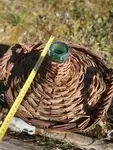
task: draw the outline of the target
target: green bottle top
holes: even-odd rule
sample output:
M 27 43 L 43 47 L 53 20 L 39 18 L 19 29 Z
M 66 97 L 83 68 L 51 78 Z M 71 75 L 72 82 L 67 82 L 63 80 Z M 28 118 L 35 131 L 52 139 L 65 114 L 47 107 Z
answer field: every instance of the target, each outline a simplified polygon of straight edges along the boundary
M 56 42 L 54 43 L 50 46 L 50 48 L 48 54 L 50 59 L 55 62 L 59 63 L 63 63 L 64 62 L 68 59 L 69 55 L 69 49 L 67 45 L 65 43 L 61 42 Z

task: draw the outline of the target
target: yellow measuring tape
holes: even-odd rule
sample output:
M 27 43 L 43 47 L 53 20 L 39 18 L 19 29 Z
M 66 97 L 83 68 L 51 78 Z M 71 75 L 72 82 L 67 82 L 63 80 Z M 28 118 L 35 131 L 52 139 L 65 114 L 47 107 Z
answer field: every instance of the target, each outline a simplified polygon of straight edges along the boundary
M 9 125 L 18 109 L 22 101 L 30 86 L 37 72 L 45 57 L 50 46 L 54 40 L 54 38 L 55 37 L 51 36 L 45 47 L 40 56 L 34 67 L 26 81 L 20 92 L 12 106 L 3 123 L 1 127 L 0 128 L 0 142 L 1 142 L 9 126 Z

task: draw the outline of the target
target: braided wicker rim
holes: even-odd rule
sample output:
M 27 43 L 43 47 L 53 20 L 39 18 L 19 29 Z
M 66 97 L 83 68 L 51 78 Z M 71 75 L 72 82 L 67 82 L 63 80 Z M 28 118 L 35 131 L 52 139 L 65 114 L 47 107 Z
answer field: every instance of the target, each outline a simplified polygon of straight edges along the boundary
M 21 118 L 27 122 L 40 128 L 46 128 L 63 131 L 68 131 L 72 132 L 81 131 L 89 129 L 93 125 L 94 125 L 104 117 L 108 109 L 110 104 L 113 97 L 113 70 L 108 68 L 103 61 L 89 50 L 87 48 L 69 43 L 65 43 L 69 46 L 70 51 L 70 55 L 65 63 L 56 63 L 51 61 L 47 56 L 44 61 L 32 84 L 21 105 L 16 115 Z M 6 85 L 7 89 L 5 93 L 6 100 L 8 104 L 8 107 L 11 107 L 13 103 L 24 83 L 32 69 L 38 58 L 44 46 L 40 43 L 36 45 L 31 47 L 20 44 L 16 44 L 9 48 L 9 49 L 0 60 L 0 80 Z M 6 108 L 1 108 L 1 118 L 7 113 Z

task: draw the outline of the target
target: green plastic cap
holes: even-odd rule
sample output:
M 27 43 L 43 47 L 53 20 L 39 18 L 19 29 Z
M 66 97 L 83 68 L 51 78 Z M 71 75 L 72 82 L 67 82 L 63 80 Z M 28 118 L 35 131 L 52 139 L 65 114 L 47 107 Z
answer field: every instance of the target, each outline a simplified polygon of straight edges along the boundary
M 50 59 L 55 62 L 59 63 L 63 63 L 64 62 L 68 59 L 69 55 L 69 49 L 67 45 L 65 43 L 61 42 L 56 42 L 54 43 L 50 46 L 48 54 Z

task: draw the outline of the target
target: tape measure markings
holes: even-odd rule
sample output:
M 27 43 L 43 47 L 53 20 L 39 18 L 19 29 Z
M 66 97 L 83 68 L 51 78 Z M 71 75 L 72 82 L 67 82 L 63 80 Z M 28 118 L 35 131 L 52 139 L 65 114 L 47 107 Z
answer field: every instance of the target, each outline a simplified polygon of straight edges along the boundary
M 40 57 L 39 58 L 31 72 L 26 81 L 20 92 L 12 106 L 7 115 L 5 119 L 0 128 L 0 142 L 1 142 L 7 130 L 10 123 L 19 107 L 22 101 L 30 86 L 39 68 L 45 57 L 50 46 L 54 40 L 54 38 L 55 37 L 51 36 L 44 49 L 41 53 Z

